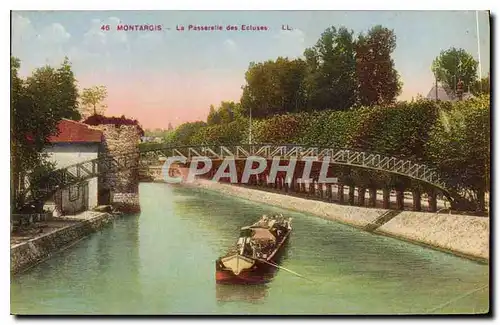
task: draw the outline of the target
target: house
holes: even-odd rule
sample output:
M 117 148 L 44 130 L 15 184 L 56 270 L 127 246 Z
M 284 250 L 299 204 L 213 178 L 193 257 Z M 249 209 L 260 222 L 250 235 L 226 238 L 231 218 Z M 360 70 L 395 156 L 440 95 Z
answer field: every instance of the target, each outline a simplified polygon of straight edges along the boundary
M 101 131 L 94 129 L 88 125 L 71 120 L 64 119 L 58 124 L 59 134 L 49 138 L 50 143 L 44 150 L 48 155 L 48 160 L 54 162 L 57 169 L 63 168 L 78 163 L 98 158 L 99 153 L 102 149 L 103 135 Z M 55 194 L 51 205 L 55 213 L 64 215 L 77 213 L 94 207 L 98 205 L 98 179 L 95 177 L 84 182 L 58 191 Z
M 441 101 L 455 101 L 458 99 L 452 97 L 448 95 L 443 87 L 439 86 L 437 88 L 437 99 Z M 436 85 L 434 85 L 426 97 L 428 99 L 432 100 L 436 100 Z M 465 92 L 462 97 L 463 100 L 465 100 L 473 97 L 473 95 L 467 92 Z

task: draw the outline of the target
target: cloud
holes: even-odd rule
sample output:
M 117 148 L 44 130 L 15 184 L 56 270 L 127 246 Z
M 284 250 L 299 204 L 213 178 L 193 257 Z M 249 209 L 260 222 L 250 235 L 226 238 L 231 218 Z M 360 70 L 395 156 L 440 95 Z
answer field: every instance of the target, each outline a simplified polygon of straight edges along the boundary
M 278 55 L 284 56 L 295 57 L 302 56 L 305 49 L 305 34 L 302 30 L 298 29 L 289 30 L 281 30 L 273 36 L 276 41 L 274 48 Z
M 120 19 L 116 17 L 110 17 L 105 20 L 95 19 L 91 20 L 90 28 L 85 32 L 83 44 L 89 51 L 96 52 L 108 50 L 104 47 L 112 46 L 110 47 L 117 46 L 128 49 L 127 43 L 128 39 L 126 32 L 120 31 L 117 30 L 116 26 L 121 23 Z M 106 28 L 101 28 L 104 26 L 109 26 L 109 30 Z
M 21 68 L 20 72 L 23 76 L 35 68 L 47 64 L 53 65 L 61 63 L 67 51 L 67 44 L 71 37 L 62 24 L 55 22 L 36 30 L 29 18 L 17 13 L 13 13 L 12 18 L 12 41 L 11 45 L 12 55 L 21 59 Z
M 12 43 L 11 45 L 13 54 L 16 56 L 20 56 L 26 49 L 27 45 L 31 43 L 35 40 L 36 36 L 35 30 L 32 25 L 29 19 L 17 14 L 13 14 L 11 23 L 12 27 Z
M 227 39 L 224 41 L 224 45 L 229 51 L 233 52 L 237 50 L 237 46 L 235 42 L 231 39 Z
M 53 44 L 58 44 L 67 42 L 71 36 L 66 30 L 60 23 L 52 23 L 52 24 L 44 28 L 40 34 L 36 36 L 41 42 Z

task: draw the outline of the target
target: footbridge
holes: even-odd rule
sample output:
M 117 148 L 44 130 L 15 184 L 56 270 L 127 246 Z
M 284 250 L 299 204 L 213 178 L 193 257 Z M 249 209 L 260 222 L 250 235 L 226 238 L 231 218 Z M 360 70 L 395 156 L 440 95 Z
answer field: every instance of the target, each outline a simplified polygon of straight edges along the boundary
M 215 161 L 227 159 L 244 160 L 250 157 L 262 157 L 269 160 L 275 159 L 288 160 L 294 159 L 299 160 L 311 159 L 322 163 L 326 158 L 330 164 L 348 166 L 378 171 L 390 174 L 399 175 L 425 183 L 441 192 L 452 201 L 456 199 L 456 195 L 452 195 L 445 179 L 434 169 L 425 164 L 398 157 L 352 149 L 340 148 L 317 147 L 288 144 L 243 144 L 227 146 L 222 145 L 176 146 L 159 145 L 140 150 L 139 154 L 130 154 L 111 158 L 105 157 L 95 159 L 69 166 L 65 168 L 53 171 L 35 186 L 28 186 L 24 194 L 26 205 L 34 201 L 47 199 L 59 189 L 96 177 L 103 173 L 107 173 L 136 168 L 147 168 L 152 165 L 158 165 L 159 158 L 178 157 L 184 158 L 187 162 L 204 157 Z

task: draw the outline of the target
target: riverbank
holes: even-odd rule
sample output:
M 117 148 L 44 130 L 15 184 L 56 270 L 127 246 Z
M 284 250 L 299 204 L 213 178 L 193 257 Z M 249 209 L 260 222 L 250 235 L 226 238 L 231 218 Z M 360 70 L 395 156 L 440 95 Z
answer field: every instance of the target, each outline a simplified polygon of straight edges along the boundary
M 11 238 L 11 249 L 10 257 L 11 265 L 10 269 L 12 274 L 17 274 L 49 258 L 54 254 L 69 247 L 88 235 L 101 229 L 113 221 L 114 217 L 111 213 L 91 211 L 86 211 L 77 215 L 58 218 L 44 222 L 41 233 L 23 237 L 13 235 Z
M 365 230 L 369 229 L 374 233 L 392 237 L 452 253 L 456 255 L 484 262 L 489 262 L 489 218 L 481 217 L 410 211 L 395 211 L 376 208 L 371 208 L 352 206 L 319 201 L 239 186 L 214 182 L 198 178 L 196 182 L 188 185 L 193 187 L 216 191 L 224 194 L 300 212 L 313 214 L 323 218 L 347 224 Z

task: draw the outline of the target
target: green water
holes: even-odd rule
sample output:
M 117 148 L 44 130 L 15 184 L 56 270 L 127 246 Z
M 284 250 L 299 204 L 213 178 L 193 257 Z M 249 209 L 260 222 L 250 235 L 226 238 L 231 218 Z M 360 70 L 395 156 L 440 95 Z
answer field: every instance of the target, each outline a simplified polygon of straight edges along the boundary
M 74 246 L 11 280 L 11 312 L 15 314 L 314 314 L 471 313 L 487 312 L 489 307 L 488 290 L 488 266 L 440 252 L 392 239 L 363 232 L 350 227 L 316 217 L 279 209 L 206 191 L 152 183 L 140 185 L 141 215 L 121 217 L 113 225 L 79 242 Z M 262 213 L 280 212 L 292 216 L 294 229 L 282 265 L 311 279 L 310 281 L 280 270 L 270 284 L 256 286 L 224 286 L 214 284 L 214 260 L 235 241 L 239 228 L 256 220 Z

